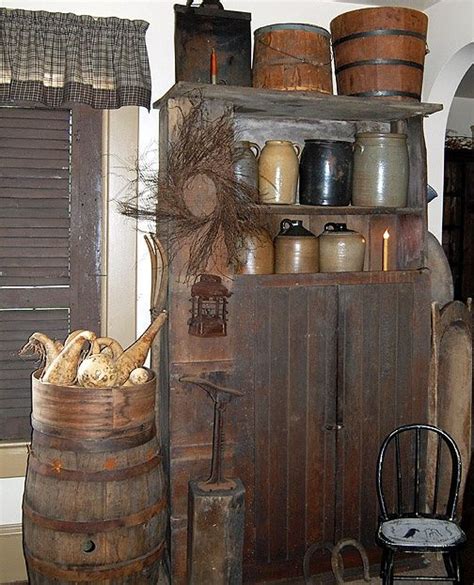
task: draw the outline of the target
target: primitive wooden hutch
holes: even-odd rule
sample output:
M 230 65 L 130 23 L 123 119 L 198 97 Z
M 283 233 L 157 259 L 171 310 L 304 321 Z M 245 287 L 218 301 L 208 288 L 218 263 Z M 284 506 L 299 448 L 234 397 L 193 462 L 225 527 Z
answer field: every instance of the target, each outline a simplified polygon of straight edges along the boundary
M 161 343 L 159 410 L 161 433 L 170 483 L 170 549 L 174 585 L 186 583 L 187 480 L 206 475 L 209 466 L 212 431 L 212 402 L 199 390 L 179 382 L 182 376 L 199 376 L 244 392 L 246 396 L 230 404 L 227 417 L 226 474 L 239 477 L 246 487 L 246 524 L 244 550 L 244 578 L 247 583 L 301 576 L 303 555 L 309 545 L 352 536 L 371 548 L 376 524 L 375 463 L 382 438 L 400 423 L 428 420 L 428 379 L 430 356 L 430 276 L 425 267 L 426 210 L 426 157 L 423 134 L 423 117 L 442 109 L 437 105 L 195 84 L 179 82 L 154 106 L 160 108 L 160 164 L 166 165 L 166 148 L 176 129 L 177 112 L 191 96 L 199 96 L 211 114 L 225 111 L 233 116 L 238 137 L 262 144 L 269 139 L 289 139 L 302 144 L 305 138 L 353 139 L 356 132 L 375 130 L 406 132 L 408 139 L 410 166 L 409 198 L 407 208 L 393 209 L 346 207 L 266 206 L 275 234 L 283 217 L 303 219 L 305 226 L 318 236 L 327 221 L 339 221 L 362 233 L 368 241 L 364 272 L 243 276 L 230 275 L 226 285 L 234 292 L 229 301 L 228 337 L 201 339 L 188 335 L 190 285 L 178 278 L 186 250 L 176 256 L 170 270 L 168 331 Z M 389 271 L 382 271 L 382 234 L 390 229 Z M 207 191 L 202 185 L 194 191 L 196 204 L 205 204 Z M 328 570 L 328 562 L 321 561 L 320 570 Z

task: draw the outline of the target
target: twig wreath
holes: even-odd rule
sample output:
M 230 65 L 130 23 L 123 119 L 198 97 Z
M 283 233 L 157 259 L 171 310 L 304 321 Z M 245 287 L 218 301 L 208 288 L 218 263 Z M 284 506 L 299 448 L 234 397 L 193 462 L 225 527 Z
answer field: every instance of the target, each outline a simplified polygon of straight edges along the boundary
M 121 203 L 121 212 L 125 215 L 139 219 L 156 220 L 159 234 L 165 227 L 168 243 L 168 252 L 171 258 L 187 241 L 189 247 L 189 257 L 185 270 L 186 282 L 205 271 L 214 250 L 223 242 L 226 250 L 228 264 L 236 264 L 246 235 L 257 234 L 264 224 L 262 211 L 258 205 L 258 191 L 248 184 L 238 180 L 234 171 L 235 157 L 235 135 L 232 117 L 225 113 L 216 118 L 209 119 L 200 99 L 191 101 L 191 108 L 186 112 L 179 108 L 180 123 L 168 146 L 165 165 L 157 171 L 138 169 L 136 179 L 139 195 L 138 203 L 130 200 Z M 192 180 L 204 177 L 211 181 L 215 188 L 215 204 L 212 210 L 198 214 L 189 207 L 185 194 Z

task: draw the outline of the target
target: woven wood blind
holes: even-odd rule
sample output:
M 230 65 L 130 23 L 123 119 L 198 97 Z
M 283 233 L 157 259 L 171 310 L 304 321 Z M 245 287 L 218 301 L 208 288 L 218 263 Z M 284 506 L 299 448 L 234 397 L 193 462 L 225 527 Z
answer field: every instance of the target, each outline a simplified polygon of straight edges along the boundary
M 92 173 L 92 169 L 71 163 L 81 157 L 73 150 L 75 130 L 71 110 L 0 108 L 0 440 L 28 439 L 30 434 L 31 390 L 30 376 L 36 367 L 34 358 L 26 359 L 18 356 L 18 351 L 33 332 L 40 331 L 55 339 L 64 340 L 71 328 L 71 307 L 77 303 L 78 286 L 73 277 L 75 258 L 83 262 L 85 253 L 77 250 L 78 227 L 88 231 L 87 219 L 82 213 L 85 206 L 76 200 L 79 196 L 87 197 L 88 193 L 74 186 L 80 183 L 80 172 Z M 87 135 L 76 136 L 77 145 L 87 148 Z M 93 221 L 99 222 L 99 217 L 89 214 Z M 100 126 L 96 129 L 100 136 Z

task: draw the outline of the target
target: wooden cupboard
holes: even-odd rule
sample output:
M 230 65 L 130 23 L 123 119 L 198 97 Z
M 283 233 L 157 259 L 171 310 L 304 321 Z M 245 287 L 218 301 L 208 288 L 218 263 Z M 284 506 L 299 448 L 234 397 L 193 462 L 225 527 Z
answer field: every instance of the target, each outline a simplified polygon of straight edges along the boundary
M 353 139 L 356 132 L 373 130 L 406 132 L 408 138 L 410 173 L 408 206 L 400 209 L 343 207 L 265 206 L 274 234 L 283 217 L 303 219 L 306 226 L 318 236 L 327 221 L 341 221 L 363 234 L 367 241 L 364 272 L 244 276 L 235 276 L 216 256 L 212 272 L 223 271 L 230 290 L 228 336 L 221 338 L 198 338 L 188 335 L 190 285 L 181 276 L 187 252 L 186 245 L 176 254 L 170 268 L 168 330 L 155 352 L 155 365 L 160 371 L 159 398 L 159 423 L 170 487 L 170 549 L 173 583 L 186 583 L 187 481 L 208 473 L 212 432 L 212 403 L 201 391 L 180 382 L 182 376 L 200 376 L 244 392 L 244 397 L 230 403 L 226 427 L 226 476 L 238 476 L 246 487 L 246 523 L 244 549 L 244 574 L 246 583 L 301 576 L 304 552 L 310 544 L 352 536 L 371 548 L 377 515 L 375 496 L 375 460 L 382 438 L 398 424 L 428 420 L 428 373 L 430 357 L 430 276 L 424 267 L 426 226 L 426 161 L 421 118 L 440 109 L 435 105 L 231 87 L 179 83 L 174 86 L 155 106 L 160 108 L 160 164 L 166 168 L 168 143 L 177 130 L 177 119 L 190 98 L 200 99 L 211 116 L 226 112 L 233 117 L 237 136 L 262 144 L 269 138 L 286 139 L 301 143 L 307 138 Z M 390 229 L 389 271 L 382 271 L 382 233 Z M 197 181 L 191 199 L 198 206 L 205 202 L 210 186 Z M 320 570 L 329 568 L 323 561 Z

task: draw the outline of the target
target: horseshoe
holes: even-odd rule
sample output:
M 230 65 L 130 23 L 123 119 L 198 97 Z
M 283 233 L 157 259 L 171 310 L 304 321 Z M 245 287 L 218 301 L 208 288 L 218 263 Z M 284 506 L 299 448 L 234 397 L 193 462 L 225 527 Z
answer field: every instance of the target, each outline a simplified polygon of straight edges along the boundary
M 343 576 L 344 570 L 344 566 L 341 552 L 343 548 L 350 546 L 358 550 L 363 563 L 364 581 L 369 582 L 371 581 L 369 570 L 369 563 L 366 551 L 362 545 L 357 541 L 353 539 L 341 539 L 334 547 L 332 551 L 331 560 L 332 569 L 337 585 L 344 585 L 344 580 Z
M 321 544 L 315 543 L 310 546 L 305 553 L 303 561 L 303 573 L 304 577 L 305 585 L 312 585 L 313 581 L 310 572 L 310 560 L 312 556 L 316 551 L 321 550 L 327 550 L 331 555 L 333 550 L 333 546 L 330 542 L 326 542 Z

